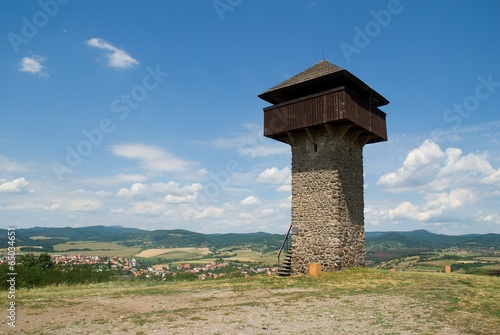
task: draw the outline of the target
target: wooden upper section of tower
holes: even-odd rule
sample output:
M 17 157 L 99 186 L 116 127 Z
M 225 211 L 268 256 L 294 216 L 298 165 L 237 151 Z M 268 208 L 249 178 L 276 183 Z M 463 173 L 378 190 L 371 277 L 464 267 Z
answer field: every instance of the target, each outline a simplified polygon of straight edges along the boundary
M 312 130 L 322 127 L 348 126 L 349 133 L 355 133 L 356 137 L 367 143 L 373 143 L 387 140 L 386 120 L 386 114 L 377 108 L 388 104 L 390 102 L 358 78 L 349 72 L 324 60 L 317 64 L 260 94 L 258 97 L 274 105 L 264 108 L 264 135 L 271 138 L 285 142 L 295 132 L 306 130 Z

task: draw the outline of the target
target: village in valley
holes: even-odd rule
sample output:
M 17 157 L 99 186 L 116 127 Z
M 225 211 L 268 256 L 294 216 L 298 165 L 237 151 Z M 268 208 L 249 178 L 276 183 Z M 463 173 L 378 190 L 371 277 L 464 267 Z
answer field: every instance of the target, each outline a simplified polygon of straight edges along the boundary
M 168 264 L 152 265 L 148 262 L 143 260 L 130 259 L 125 257 L 118 257 L 71 255 L 52 255 L 51 257 L 54 264 L 66 266 L 71 265 L 90 265 L 95 266 L 96 271 L 115 271 L 125 277 L 136 277 L 165 279 L 166 275 L 175 276 L 179 273 L 191 274 L 201 280 L 210 279 L 215 279 L 226 276 L 228 267 L 235 266 L 227 262 L 208 262 L 203 265 L 199 264 L 181 263 L 174 267 L 170 267 Z M 242 276 L 248 276 L 251 274 L 258 274 L 271 275 L 277 271 L 277 267 L 267 267 L 247 266 L 239 268 Z

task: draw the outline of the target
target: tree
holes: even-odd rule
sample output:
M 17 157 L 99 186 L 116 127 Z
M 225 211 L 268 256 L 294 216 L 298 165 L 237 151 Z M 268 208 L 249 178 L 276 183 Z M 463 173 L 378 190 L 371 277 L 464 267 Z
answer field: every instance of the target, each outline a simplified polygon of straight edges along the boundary
M 54 265 L 54 264 L 49 253 L 43 253 L 38 256 L 38 264 L 41 268 L 46 269 L 52 269 Z

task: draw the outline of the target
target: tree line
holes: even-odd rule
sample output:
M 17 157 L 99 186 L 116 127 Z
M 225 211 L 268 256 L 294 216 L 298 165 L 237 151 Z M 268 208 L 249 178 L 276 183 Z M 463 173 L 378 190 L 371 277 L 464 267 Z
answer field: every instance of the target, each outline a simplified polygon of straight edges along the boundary
M 106 282 L 110 280 L 112 275 L 108 269 L 103 269 L 96 265 L 59 265 L 54 263 L 49 253 L 43 253 L 37 256 L 31 253 L 17 256 L 15 269 L 16 277 L 16 288 L 33 288 L 42 287 L 50 285 L 71 284 L 88 284 L 93 283 Z M 6 289 L 8 285 L 9 273 L 12 273 L 7 263 L 0 264 L 0 287 Z

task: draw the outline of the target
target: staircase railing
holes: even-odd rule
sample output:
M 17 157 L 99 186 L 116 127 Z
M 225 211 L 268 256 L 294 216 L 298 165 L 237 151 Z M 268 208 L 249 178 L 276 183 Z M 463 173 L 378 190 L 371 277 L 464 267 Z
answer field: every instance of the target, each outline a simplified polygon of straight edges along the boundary
M 291 224 L 287 232 L 279 250 L 278 255 L 278 268 L 281 264 L 280 259 L 281 254 L 285 248 L 285 244 L 286 246 L 286 250 L 290 249 L 289 248 L 290 237 L 290 233 L 292 228 L 292 226 Z

